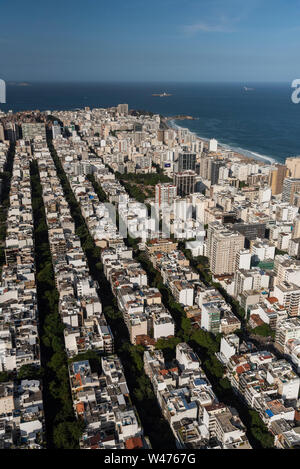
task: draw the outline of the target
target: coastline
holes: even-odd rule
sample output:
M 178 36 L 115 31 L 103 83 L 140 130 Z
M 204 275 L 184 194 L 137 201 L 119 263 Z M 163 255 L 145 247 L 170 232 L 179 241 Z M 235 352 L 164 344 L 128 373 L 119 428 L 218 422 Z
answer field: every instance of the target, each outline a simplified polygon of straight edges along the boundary
M 237 147 L 232 146 L 218 141 L 218 145 L 221 149 L 233 152 L 234 156 L 238 158 L 243 161 L 254 162 L 263 165 L 267 164 L 271 165 L 277 163 L 278 163 L 275 159 L 266 155 L 262 155 L 253 151 Z M 164 117 L 164 121 L 167 127 L 171 129 L 176 130 L 182 128 L 187 128 L 182 125 L 177 124 L 176 119 L 171 119 L 165 116 Z M 196 135 L 197 139 L 202 142 L 203 142 L 206 147 L 210 139 L 205 137 L 200 136 L 199 134 L 189 129 L 191 133 Z M 217 138 L 216 136 L 213 138 Z

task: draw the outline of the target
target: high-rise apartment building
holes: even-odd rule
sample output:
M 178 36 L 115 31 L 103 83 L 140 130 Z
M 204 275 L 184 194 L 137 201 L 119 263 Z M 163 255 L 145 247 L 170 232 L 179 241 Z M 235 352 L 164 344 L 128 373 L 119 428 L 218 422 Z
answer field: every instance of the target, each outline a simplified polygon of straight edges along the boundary
M 284 281 L 278 285 L 274 286 L 274 295 L 278 300 L 279 304 L 284 306 L 289 316 L 292 317 L 298 316 L 300 313 L 300 288 L 294 284 Z
M 185 196 L 190 194 L 194 192 L 195 184 L 196 173 L 193 171 L 185 171 L 183 172 L 174 174 L 173 181 L 177 188 L 177 194 L 181 196 Z
M 225 164 L 221 161 L 216 160 L 212 160 L 211 163 L 210 178 L 212 186 L 213 185 L 218 184 L 219 180 L 219 172 L 221 167 Z
M 120 114 L 122 114 L 127 115 L 128 113 L 128 104 L 118 104 L 117 108 L 117 112 Z
M 288 353 L 288 345 L 293 341 L 300 341 L 300 318 L 288 318 L 282 320 L 277 323 L 276 330 L 275 341 L 275 345 L 281 353 Z
M 208 226 L 207 245 L 207 254 L 209 258 L 211 271 L 214 275 L 233 274 L 236 268 L 236 258 L 238 254 L 244 247 L 245 237 L 241 234 L 227 229 L 221 224 L 217 222 L 213 222 Z
M 195 171 L 196 165 L 196 154 L 194 153 L 189 153 L 183 152 L 185 153 L 180 153 L 178 157 L 178 172 L 189 170 Z
M 220 308 L 219 309 L 216 305 L 210 304 L 205 304 L 202 306 L 201 313 L 201 327 L 205 330 L 210 332 L 216 335 L 220 332 L 221 317 L 221 313 Z
M 224 162 L 222 161 L 209 156 L 205 156 L 207 157 L 202 157 L 200 161 L 200 169 L 199 173 L 202 178 L 208 180 L 210 180 L 212 185 L 217 184 L 218 184 L 220 168 L 224 167 Z
M 52 133 L 53 139 L 54 139 L 61 135 L 61 128 L 57 121 L 55 121 L 52 127 Z
M 295 257 L 296 259 L 300 259 L 300 237 L 292 239 L 289 241 L 288 250 L 288 254 L 291 256 Z M 300 277 L 300 272 L 299 274 L 299 279 Z
M 210 180 L 211 178 L 211 163 L 213 159 L 211 157 L 203 156 L 200 161 L 200 170 L 199 172 L 201 177 L 206 180 Z
M 289 172 L 289 177 L 296 178 L 300 178 L 300 156 L 296 157 L 291 157 L 286 159 L 286 167 L 288 168 Z
M 210 139 L 209 142 L 208 148 L 209 152 L 217 152 L 218 146 L 218 141 L 215 139 Z
M 282 193 L 284 179 L 288 176 L 288 171 L 287 166 L 278 164 L 276 164 L 274 168 L 270 170 L 269 179 L 269 186 L 271 187 L 272 195 L 277 195 L 281 193 Z
M 0 124 L 0 141 L 4 141 L 5 139 L 4 128 L 2 124 Z
M 287 255 L 279 255 L 275 256 L 274 263 L 274 272 L 276 276 L 275 281 L 276 284 L 280 284 L 284 281 L 288 281 L 290 277 L 289 272 L 300 270 L 300 262 L 291 258 L 286 254 Z
M 160 207 L 164 206 L 165 205 L 171 205 L 174 199 L 177 195 L 177 189 L 176 185 L 171 184 L 167 183 L 161 183 L 156 185 L 155 190 L 155 203 Z
M 5 125 L 5 139 L 6 139 L 12 142 L 15 142 L 18 137 L 19 139 L 18 131 L 18 127 L 15 123 L 11 122 L 7 122 Z
M 292 205 L 294 204 L 294 196 L 298 193 L 300 192 L 300 178 L 286 178 L 283 183 L 282 200 L 284 202 L 286 202 Z
M 293 225 L 292 235 L 292 239 L 295 239 L 300 237 L 300 215 L 297 215 L 294 220 Z

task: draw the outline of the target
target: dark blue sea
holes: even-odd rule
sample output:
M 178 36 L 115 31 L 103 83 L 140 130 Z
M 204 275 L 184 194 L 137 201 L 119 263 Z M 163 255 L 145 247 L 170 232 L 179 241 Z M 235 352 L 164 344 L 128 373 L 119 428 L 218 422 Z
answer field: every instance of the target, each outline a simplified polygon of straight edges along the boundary
M 189 129 L 204 138 L 216 138 L 219 142 L 256 157 L 261 156 L 283 162 L 286 157 L 300 154 L 300 104 L 296 105 L 291 100 L 292 87 L 290 83 L 282 84 L 273 84 L 237 83 L 231 84 L 151 83 L 97 83 L 42 83 L 30 83 L 28 87 L 15 84 L 7 84 L 7 105 L 0 104 L 0 109 L 6 111 L 10 109 L 14 111 L 34 109 L 45 110 L 57 110 L 81 108 L 85 106 L 96 107 L 107 107 L 126 102 L 132 109 L 147 110 L 169 116 L 180 114 L 189 114 L 197 119 L 192 121 L 180 121 L 176 123 Z M 169 97 L 153 97 L 151 93 L 159 93 L 164 91 L 171 93 Z M 244 85 L 251 89 L 245 92 Z

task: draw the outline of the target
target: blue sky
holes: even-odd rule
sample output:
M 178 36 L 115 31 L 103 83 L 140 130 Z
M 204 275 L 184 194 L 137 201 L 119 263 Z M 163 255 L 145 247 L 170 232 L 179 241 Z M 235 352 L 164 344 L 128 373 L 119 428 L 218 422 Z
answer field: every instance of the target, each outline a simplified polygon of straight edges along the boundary
M 1 5 L 0 52 L 0 77 L 6 80 L 27 81 L 234 81 L 291 81 L 300 76 L 300 0 L 117 0 L 106 2 L 102 0 L 53 0 L 49 1 L 17 0 L 10 2 L 3 0 Z

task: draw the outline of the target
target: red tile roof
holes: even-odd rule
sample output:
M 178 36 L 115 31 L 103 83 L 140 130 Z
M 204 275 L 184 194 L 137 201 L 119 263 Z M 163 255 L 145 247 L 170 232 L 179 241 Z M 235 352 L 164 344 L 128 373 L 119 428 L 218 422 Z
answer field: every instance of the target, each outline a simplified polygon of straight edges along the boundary
M 273 304 L 279 301 L 278 300 L 276 297 L 269 297 L 268 296 L 267 301 L 269 301 L 269 303 Z
M 139 437 L 134 437 L 125 441 L 125 445 L 126 449 L 136 449 L 143 448 L 143 443 L 141 438 Z

